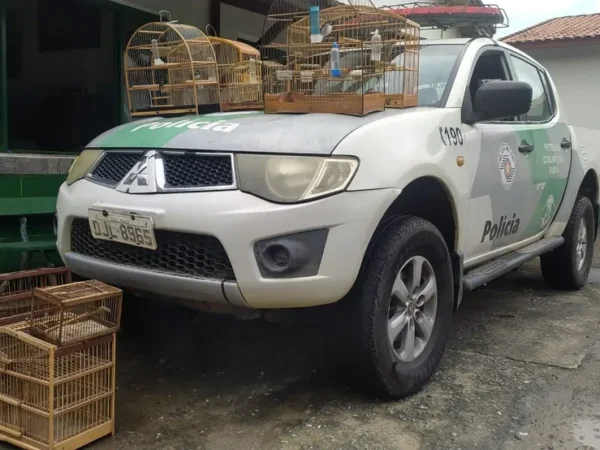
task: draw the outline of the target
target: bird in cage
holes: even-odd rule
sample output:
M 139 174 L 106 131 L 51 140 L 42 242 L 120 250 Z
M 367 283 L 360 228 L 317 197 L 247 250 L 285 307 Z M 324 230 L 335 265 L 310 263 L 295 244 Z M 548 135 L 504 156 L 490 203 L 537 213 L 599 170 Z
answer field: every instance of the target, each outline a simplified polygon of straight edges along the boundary
M 331 22 L 326 22 L 322 27 L 320 31 L 320 33 L 323 37 L 323 39 L 325 39 L 332 34 L 333 30 L 333 26 Z

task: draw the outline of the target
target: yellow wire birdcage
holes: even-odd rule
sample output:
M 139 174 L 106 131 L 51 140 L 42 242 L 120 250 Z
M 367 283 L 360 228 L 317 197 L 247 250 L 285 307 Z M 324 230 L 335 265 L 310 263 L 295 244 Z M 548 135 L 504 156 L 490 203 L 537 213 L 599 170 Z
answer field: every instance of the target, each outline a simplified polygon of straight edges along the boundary
M 418 40 L 418 25 L 400 16 L 387 13 L 375 7 L 371 0 L 277 0 L 273 5 L 266 19 L 263 33 L 265 43 L 262 54 L 263 61 L 277 61 L 284 66 L 273 74 L 264 76 L 265 112 L 323 112 L 362 115 L 385 109 L 386 105 L 396 107 L 411 106 L 415 101 L 403 97 L 405 84 L 414 76 L 404 77 L 405 64 L 392 64 L 392 50 L 403 47 L 418 52 L 418 46 L 413 46 L 413 40 Z M 386 96 L 390 81 L 396 85 L 391 92 L 396 98 Z M 407 47 L 404 38 L 409 35 L 411 44 Z M 411 55 L 411 70 L 415 63 Z
M 124 63 L 128 98 L 132 117 L 189 113 L 198 113 L 203 105 L 220 105 L 218 70 L 215 53 L 212 45 L 205 34 L 195 27 L 171 22 L 153 22 L 140 27 L 132 36 L 126 48 Z
M 113 334 L 74 345 L 61 348 L 36 338 L 27 332 L 28 324 L 24 321 L 0 328 L 0 440 L 27 449 L 49 450 L 54 449 L 72 450 L 80 448 L 106 435 L 114 434 L 115 400 L 116 336 Z
M 261 67 L 260 60 L 260 52 L 247 44 L 218 37 L 210 36 L 208 38 L 213 46 L 218 64 L 220 82 L 221 110 L 228 111 L 262 108 L 263 104 Z

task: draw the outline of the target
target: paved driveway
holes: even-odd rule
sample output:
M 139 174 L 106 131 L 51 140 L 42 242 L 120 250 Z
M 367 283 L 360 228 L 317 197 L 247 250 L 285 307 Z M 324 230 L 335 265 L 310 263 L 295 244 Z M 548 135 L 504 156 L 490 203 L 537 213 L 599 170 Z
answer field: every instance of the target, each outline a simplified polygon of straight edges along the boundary
M 581 449 L 600 448 L 600 263 L 592 272 L 589 285 L 582 291 L 571 293 L 549 291 L 542 282 L 536 262 L 468 296 L 458 314 L 450 346 L 435 377 L 422 392 L 404 401 L 376 402 L 347 387 L 343 377 L 333 371 L 318 330 L 305 326 L 292 327 L 256 321 L 238 321 L 216 316 L 196 315 L 187 310 L 133 299 L 128 302 L 129 316 L 119 342 L 118 435 L 91 446 L 94 450 L 115 449 L 395 449 Z

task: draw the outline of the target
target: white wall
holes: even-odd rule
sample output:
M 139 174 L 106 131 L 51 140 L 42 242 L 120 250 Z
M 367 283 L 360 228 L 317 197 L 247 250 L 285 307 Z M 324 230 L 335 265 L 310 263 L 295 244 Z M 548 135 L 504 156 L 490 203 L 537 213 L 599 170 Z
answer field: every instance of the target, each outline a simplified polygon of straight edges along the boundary
M 533 49 L 523 50 L 546 67 L 557 87 L 569 124 L 578 127 L 600 129 L 600 116 L 597 111 L 600 104 L 600 44 L 580 45 L 561 48 Z

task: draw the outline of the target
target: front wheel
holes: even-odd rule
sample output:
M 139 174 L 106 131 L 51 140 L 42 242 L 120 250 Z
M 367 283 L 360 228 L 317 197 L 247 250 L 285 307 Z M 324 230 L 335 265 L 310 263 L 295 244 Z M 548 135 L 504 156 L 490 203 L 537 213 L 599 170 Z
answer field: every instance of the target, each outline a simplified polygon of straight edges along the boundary
M 354 325 L 351 330 L 354 335 L 359 365 L 365 375 L 366 386 L 378 396 L 389 398 L 400 398 L 419 390 L 429 379 L 439 364 L 447 343 L 453 314 L 453 280 L 449 253 L 444 239 L 435 226 L 425 220 L 415 217 L 401 217 L 386 230 L 375 245 L 350 299 L 354 317 Z
M 553 251 L 541 256 L 541 269 L 544 280 L 551 288 L 574 290 L 582 288 L 587 280 L 591 267 L 593 257 L 595 228 L 594 210 L 591 201 L 586 197 L 578 196 L 575 203 L 571 216 L 563 235 L 565 243 Z

